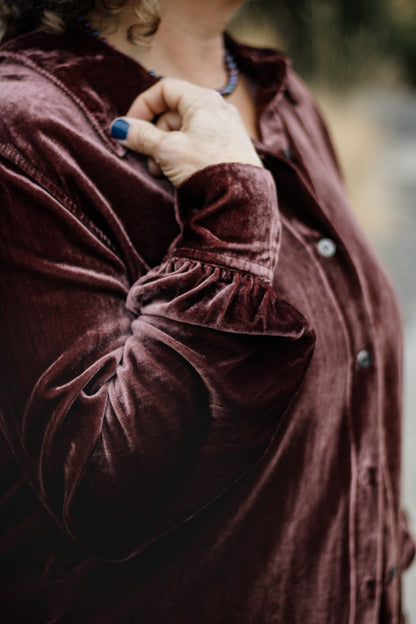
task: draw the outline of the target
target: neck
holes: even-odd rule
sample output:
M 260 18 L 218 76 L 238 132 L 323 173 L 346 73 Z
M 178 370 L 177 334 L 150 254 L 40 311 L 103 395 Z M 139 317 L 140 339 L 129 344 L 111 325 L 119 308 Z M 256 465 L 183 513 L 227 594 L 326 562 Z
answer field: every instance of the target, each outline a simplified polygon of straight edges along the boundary
M 150 46 L 139 46 L 128 42 L 126 38 L 126 30 L 137 21 L 132 2 L 128 2 L 119 17 L 110 25 L 99 23 L 92 15 L 92 21 L 104 35 L 109 43 L 141 64 L 147 69 L 153 71 L 158 75 L 177 78 L 189 81 L 199 86 L 217 89 L 222 87 L 226 84 L 228 76 L 224 65 L 223 32 L 228 21 L 242 0 L 213 0 L 201 3 L 194 0 L 170 0 L 162 4 L 162 19 L 157 33 L 153 36 Z

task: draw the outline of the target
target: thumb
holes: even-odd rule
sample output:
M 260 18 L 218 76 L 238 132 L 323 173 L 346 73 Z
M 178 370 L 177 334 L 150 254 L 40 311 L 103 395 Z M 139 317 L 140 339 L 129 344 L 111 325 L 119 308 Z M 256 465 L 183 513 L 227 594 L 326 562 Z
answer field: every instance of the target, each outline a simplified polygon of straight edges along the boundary
M 157 148 L 161 140 L 167 133 L 160 129 L 150 122 L 134 118 L 126 117 L 115 119 L 111 126 L 111 136 L 130 149 L 135 151 L 152 157 L 156 156 Z

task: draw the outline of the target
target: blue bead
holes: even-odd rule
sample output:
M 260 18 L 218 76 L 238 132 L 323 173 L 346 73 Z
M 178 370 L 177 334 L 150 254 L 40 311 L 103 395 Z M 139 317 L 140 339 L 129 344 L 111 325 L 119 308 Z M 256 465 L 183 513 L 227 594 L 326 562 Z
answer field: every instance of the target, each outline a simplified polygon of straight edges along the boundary
M 217 90 L 222 96 L 230 95 L 234 90 L 238 81 L 239 76 L 239 72 L 238 67 L 233 55 L 226 49 L 224 51 L 224 60 L 226 68 L 228 75 L 228 81 L 225 87 L 221 89 Z

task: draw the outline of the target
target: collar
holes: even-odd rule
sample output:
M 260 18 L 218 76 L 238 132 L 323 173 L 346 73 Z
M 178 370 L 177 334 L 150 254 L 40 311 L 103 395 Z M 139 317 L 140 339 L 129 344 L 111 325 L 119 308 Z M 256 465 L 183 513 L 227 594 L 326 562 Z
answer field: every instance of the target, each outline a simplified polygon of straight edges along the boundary
M 12 58 L 47 77 L 68 94 L 83 110 L 101 138 L 112 151 L 121 157 L 127 150 L 111 137 L 109 127 L 114 118 L 124 115 L 137 95 L 158 81 L 142 65 L 109 45 L 77 24 L 71 24 L 62 35 L 53 35 L 37 31 L 12 39 L 0 47 L 0 57 Z M 284 93 L 296 101 L 296 95 L 291 89 L 288 74 L 290 62 L 283 53 L 269 49 L 251 47 L 237 42 L 229 35 L 225 33 L 225 44 L 235 57 L 241 72 L 247 76 L 259 89 L 262 101 L 269 101 Z

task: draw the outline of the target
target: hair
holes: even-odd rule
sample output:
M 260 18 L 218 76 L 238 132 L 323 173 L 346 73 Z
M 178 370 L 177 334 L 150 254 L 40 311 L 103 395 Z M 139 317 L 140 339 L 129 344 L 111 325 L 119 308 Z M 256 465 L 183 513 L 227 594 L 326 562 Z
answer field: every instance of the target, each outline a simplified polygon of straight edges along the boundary
M 70 21 L 78 17 L 82 16 L 95 9 L 104 16 L 109 17 L 117 15 L 122 9 L 128 0 L 0 0 L 0 39 L 3 32 L 3 40 L 7 40 L 16 36 L 38 29 L 48 32 L 58 34 L 63 32 Z M 133 0 L 134 8 L 138 21 L 128 29 L 127 37 L 130 42 L 140 45 L 148 44 L 151 38 L 157 30 L 160 22 L 160 15 L 159 0 Z

